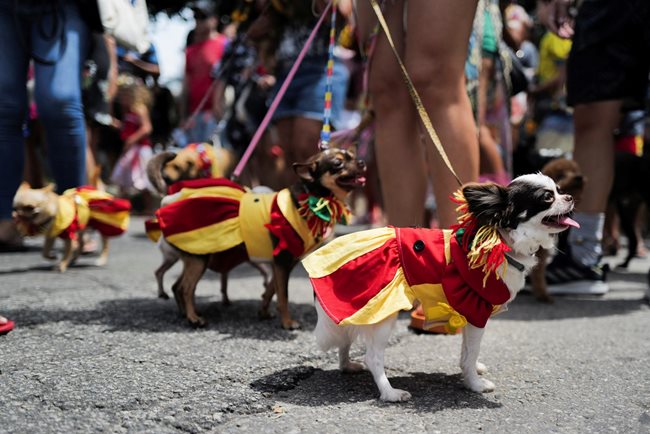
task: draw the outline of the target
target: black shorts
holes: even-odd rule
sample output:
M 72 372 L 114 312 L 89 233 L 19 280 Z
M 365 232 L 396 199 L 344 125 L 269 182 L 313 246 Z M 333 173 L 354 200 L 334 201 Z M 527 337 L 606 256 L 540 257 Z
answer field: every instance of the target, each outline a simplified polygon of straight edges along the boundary
M 634 99 L 644 99 L 647 91 L 650 62 L 650 0 L 585 0 L 580 9 L 578 14 L 572 48 L 567 65 L 567 81 L 568 103 L 572 105 L 609 100 Z

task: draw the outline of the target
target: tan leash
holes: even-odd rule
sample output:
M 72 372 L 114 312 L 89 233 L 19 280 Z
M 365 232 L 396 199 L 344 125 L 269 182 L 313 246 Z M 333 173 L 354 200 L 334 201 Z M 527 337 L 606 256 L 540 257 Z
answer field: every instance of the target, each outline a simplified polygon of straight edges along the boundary
M 459 185 L 463 184 L 453 168 L 450 161 L 434 128 L 418 93 L 409 75 L 403 62 L 398 53 L 380 7 L 376 0 L 369 0 L 387 39 L 393 53 L 399 64 L 402 75 L 408 89 L 410 95 L 417 109 L 420 118 L 423 123 L 428 134 L 433 143 L 445 164 L 455 178 Z

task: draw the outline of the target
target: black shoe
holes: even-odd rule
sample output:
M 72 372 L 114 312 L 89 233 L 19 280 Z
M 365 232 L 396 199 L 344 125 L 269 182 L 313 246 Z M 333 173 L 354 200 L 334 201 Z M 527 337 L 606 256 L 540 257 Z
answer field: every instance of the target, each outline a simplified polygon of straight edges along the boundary
M 559 252 L 550 264 L 546 267 L 546 277 L 549 294 L 584 294 L 603 295 L 609 291 L 609 286 L 606 282 L 606 276 L 609 269 L 608 265 L 587 267 L 577 263 L 567 254 Z

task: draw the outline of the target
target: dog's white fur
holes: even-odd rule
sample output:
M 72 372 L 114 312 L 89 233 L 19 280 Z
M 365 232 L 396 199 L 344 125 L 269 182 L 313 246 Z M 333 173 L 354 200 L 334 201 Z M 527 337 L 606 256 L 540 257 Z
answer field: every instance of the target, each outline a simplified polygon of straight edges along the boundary
M 384 367 L 384 351 L 396 323 L 397 313 L 379 323 L 372 325 L 339 326 L 333 322 L 316 299 L 316 307 L 318 319 L 314 333 L 319 347 L 325 351 L 332 348 L 338 348 L 340 370 L 348 372 L 355 372 L 363 369 L 363 365 L 350 360 L 349 349 L 357 337 L 361 337 L 366 346 L 365 365 L 372 374 L 380 392 L 380 400 L 392 402 L 406 401 L 412 396 L 409 392 L 393 388 L 386 375 Z M 516 180 L 538 187 L 545 187 L 555 192 L 554 204 L 547 210 L 518 225 L 516 229 L 500 229 L 501 234 L 512 250 L 508 255 L 525 266 L 522 272 L 513 266 L 507 267 L 505 274 L 498 272 L 510 291 L 510 299 L 506 304 L 510 303 L 524 286 L 526 276 L 535 265 L 536 261 L 535 253 L 540 247 L 547 248 L 553 247 L 554 235 L 563 230 L 544 225 L 541 220 L 545 217 L 570 212 L 573 208 L 573 201 L 569 195 L 561 195 L 552 179 L 540 174 L 519 176 Z M 495 389 L 494 383 L 478 375 L 487 372 L 486 366 L 478 361 L 481 341 L 485 330 L 468 324 L 463 329 L 460 363 L 465 386 L 474 392 L 489 392 Z

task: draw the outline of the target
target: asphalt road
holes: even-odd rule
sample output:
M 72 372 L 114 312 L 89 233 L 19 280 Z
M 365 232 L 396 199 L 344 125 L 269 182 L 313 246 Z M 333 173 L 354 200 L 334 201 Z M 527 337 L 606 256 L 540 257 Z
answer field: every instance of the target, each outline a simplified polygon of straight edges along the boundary
M 407 331 L 408 315 L 402 315 L 386 355 L 387 372 L 394 386 L 411 391 L 412 401 L 401 404 L 382 404 L 370 374 L 344 375 L 338 371 L 336 354 L 317 351 L 311 332 L 316 318 L 305 270 L 296 269 L 290 283 L 291 311 L 304 324 L 301 331 L 282 331 L 277 320 L 258 321 L 256 314 L 262 290 L 260 277 L 254 269 L 242 265 L 230 278 L 231 307 L 221 306 L 218 275 L 210 273 L 199 283 L 197 303 L 210 325 L 204 330 L 192 330 L 178 314 L 174 302 L 157 299 L 153 272 L 160 259 L 156 247 L 144 237 L 142 219 L 133 218 L 130 233 L 114 241 L 107 267 L 96 268 L 91 257 L 84 257 L 64 275 L 51 271 L 38 250 L 41 240 L 29 241 L 34 248 L 26 253 L 0 254 L 0 313 L 17 321 L 16 330 L 0 338 L 0 433 L 144 432 L 149 433 L 242 432 L 269 433 L 329 432 L 490 433 L 650 433 L 650 309 L 642 300 L 650 259 L 637 259 L 629 272 L 612 274 L 612 291 L 603 297 L 558 297 L 555 305 L 542 305 L 522 293 L 507 312 L 489 321 L 481 355 L 497 391 L 481 395 L 464 390 L 458 367 L 460 336 L 420 336 Z M 168 286 L 180 270 L 174 267 L 168 274 Z

